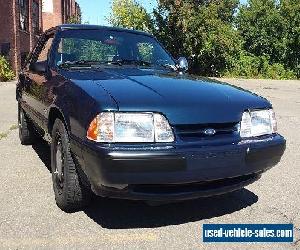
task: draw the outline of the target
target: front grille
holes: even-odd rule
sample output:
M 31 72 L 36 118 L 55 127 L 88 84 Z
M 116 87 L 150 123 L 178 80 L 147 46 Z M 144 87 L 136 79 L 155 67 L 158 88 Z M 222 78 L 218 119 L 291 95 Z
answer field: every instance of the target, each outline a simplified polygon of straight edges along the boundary
M 178 184 L 149 184 L 131 185 L 130 187 L 133 192 L 140 193 L 164 194 L 181 193 L 185 193 L 201 191 L 215 190 L 216 189 L 237 185 L 242 183 L 251 182 L 259 178 L 259 174 L 252 174 L 231 178 L 222 179 L 211 181 L 206 181 L 194 183 Z
M 175 132 L 178 137 L 184 140 L 184 139 L 195 138 L 208 138 L 220 135 L 229 135 L 234 133 L 238 131 L 238 123 L 217 123 L 213 124 L 204 124 L 184 125 L 178 125 L 174 127 Z M 216 134 L 212 135 L 206 135 L 205 132 L 206 129 L 214 129 Z

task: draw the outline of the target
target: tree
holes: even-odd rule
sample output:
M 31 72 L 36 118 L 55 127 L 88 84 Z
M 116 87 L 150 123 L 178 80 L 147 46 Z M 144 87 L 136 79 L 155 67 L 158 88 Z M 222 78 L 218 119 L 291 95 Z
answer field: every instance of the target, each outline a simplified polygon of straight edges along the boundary
M 150 31 L 152 30 L 152 26 L 151 17 L 143 7 L 138 3 L 134 0 L 113 0 L 112 3 L 112 13 L 108 19 L 109 23 L 115 26 L 126 28 L 146 31 Z
M 189 58 L 194 73 L 205 75 L 220 75 L 224 71 L 228 69 L 232 66 L 234 59 L 238 56 L 242 43 L 238 33 L 233 26 L 234 14 L 238 5 L 238 0 L 195 1 L 189 0 L 160 0 L 158 9 L 154 12 L 155 22 L 155 29 L 154 34 L 164 41 L 166 46 L 174 56 L 184 55 Z
M 67 23 L 70 24 L 81 24 L 82 22 L 82 17 L 81 10 L 77 15 L 73 15 L 68 18 Z
M 248 4 L 241 6 L 237 20 L 237 27 L 244 40 L 244 49 L 256 56 L 264 56 L 268 57 L 271 63 L 283 62 L 284 56 L 284 51 L 286 46 L 285 33 L 285 25 L 284 20 L 280 13 L 280 9 L 276 0 L 249 0 Z
M 227 75 L 231 76 L 264 77 L 287 79 L 294 78 L 296 73 L 300 78 L 300 0 L 249 0 L 246 5 L 239 5 L 239 0 L 158 0 L 158 7 L 150 14 L 135 0 L 113 0 L 110 23 L 116 26 L 143 30 L 151 32 L 159 39 L 175 58 L 182 56 L 188 57 L 191 67 L 191 72 L 202 75 L 217 76 Z
M 281 0 L 280 11 L 281 15 L 283 18 L 285 23 L 286 31 L 285 42 L 286 40 L 285 54 L 284 61 L 287 67 L 291 69 L 296 73 L 298 78 L 300 78 L 300 2 L 292 0 Z

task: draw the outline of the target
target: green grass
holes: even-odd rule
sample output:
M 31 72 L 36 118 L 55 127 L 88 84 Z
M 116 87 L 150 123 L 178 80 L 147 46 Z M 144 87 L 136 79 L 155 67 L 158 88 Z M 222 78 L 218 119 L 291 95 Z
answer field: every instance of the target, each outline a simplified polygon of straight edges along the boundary
M 18 129 L 18 125 L 12 125 L 9 129 L 10 131 Z
M 18 129 L 18 125 L 11 125 L 8 131 L 4 132 L 0 132 L 0 140 L 4 139 L 5 138 L 9 136 L 7 135 L 9 135 L 11 131 Z
M 0 140 L 2 140 L 2 139 L 7 137 L 8 135 L 7 131 L 6 133 L 0 133 Z

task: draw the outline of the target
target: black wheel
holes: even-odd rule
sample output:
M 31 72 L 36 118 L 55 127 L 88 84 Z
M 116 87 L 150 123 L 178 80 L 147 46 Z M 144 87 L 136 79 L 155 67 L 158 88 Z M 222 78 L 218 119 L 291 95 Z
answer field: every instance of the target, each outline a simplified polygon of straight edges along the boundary
M 22 109 L 19 104 L 18 113 L 18 118 L 19 136 L 20 140 L 22 145 L 30 145 L 34 143 L 36 141 L 37 137 L 36 133 L 34 129 L 34 126 L 27 116 L 23 109 Z
M 53 128 L 52 132 L 51 155 L 51 167 L 52 173 L 53 187 L 55 195 L 55 199 L 58 206 L 64 211 L 68 212 L 72 212 L 77 211 L 88 205 L 90 201 L 92 196 L 92 192 L 81 171 L 79 164 L 72 155 L 69 144 L 69 137 L 63 122 L 59 119 L 56 119 Z

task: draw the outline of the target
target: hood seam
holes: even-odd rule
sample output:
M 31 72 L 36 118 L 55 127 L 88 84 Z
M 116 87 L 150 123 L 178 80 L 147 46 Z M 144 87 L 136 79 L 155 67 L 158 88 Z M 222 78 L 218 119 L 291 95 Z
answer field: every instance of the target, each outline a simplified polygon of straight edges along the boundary
M 101 82 L 93 80 L 94 84 L 95 83 L 103 89 L 110 97 L 115 103 L 115 104 L 117 107 L 118 112 L 120 109 L 119 107 L 119 103 L 117 101 L 109 91 L 105 88 L 104 87 L 101 83 Z

